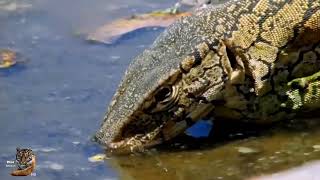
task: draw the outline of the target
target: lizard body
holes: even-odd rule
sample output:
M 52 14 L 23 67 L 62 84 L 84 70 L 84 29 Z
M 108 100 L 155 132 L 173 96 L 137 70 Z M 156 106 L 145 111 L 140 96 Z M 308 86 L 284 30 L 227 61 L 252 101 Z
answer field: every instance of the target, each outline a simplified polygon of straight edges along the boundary
M 308 109 L 307 104 L 319 103 L 314 97 L 309 100 L 300 97 L 310 97 L 310 93 L 292 85 L 307 81 L 304 87 L 314 87 L 318 85 L 317 73 L 320 69 L 320 1 L 302 0 L 234 0 L 221 5 L 208 7 L 176 22 L 160 35 L 151 47 L 134 59 L 128 68 L 120 85 L 112 100 L 103 122 L 102 126 L 95 136 L 97 140 L 111 149 L 119 151 L 134 151 L 166 141 L 180 134 L 198 120 L 209 115 L 217 119 L 236 119 L 253 122 L 271 122 L 293 117 L 299 109 Z

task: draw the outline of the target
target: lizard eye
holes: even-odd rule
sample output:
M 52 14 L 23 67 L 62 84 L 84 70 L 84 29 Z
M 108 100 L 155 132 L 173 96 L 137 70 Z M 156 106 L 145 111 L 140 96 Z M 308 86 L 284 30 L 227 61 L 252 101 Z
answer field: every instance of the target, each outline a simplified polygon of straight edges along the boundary
M 158 90 L 154 96 L 154 98 L 156 105 L 151 111 L 151 113 L 160 112 L 170 109 L 177 101 L 178 99 L 178 90 L 176 87 L 168 86 L 163 86 Z
M 164 86 L 166 87 L 162 87 L 155 95 L 155 100 L 159 102 L 165 101 L 167 99 L 171 96 L 172 92 L 172 88 L 168 86 Z

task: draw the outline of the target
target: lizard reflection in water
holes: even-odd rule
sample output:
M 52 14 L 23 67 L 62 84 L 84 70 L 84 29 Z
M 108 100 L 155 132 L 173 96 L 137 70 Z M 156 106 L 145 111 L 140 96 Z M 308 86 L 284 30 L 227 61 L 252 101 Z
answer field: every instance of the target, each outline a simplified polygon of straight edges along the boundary
M 320 1 L 300 0 L 234 0 L 221 5 L 208 7 L 195 12 L 192 16 L 180 19 L 163 32 L 150 47 L 132 61 L 127 70 L 118 89 L 111 102 L 100 129 L 96 134 L 96 140 L 110 149 L 119 152 L 139 151 L 143 149 L 169 140 L 182 133 L 199 119 L 213 117 L 221 122 L 230 119 L 249 122 L 266 123 L 292 118 L 303 111 L 317 109 L 319 105 L 319 84 L 318 80 L 320 67 Z

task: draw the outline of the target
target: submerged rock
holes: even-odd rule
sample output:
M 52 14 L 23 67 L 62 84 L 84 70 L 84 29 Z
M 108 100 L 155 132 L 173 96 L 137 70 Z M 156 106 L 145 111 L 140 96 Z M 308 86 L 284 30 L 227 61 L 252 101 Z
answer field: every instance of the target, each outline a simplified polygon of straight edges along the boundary
M 258 153 L 260 151 L 258 150 L 253 148 L 247 147 L 237 147 L 239 153 L 246 154 Z

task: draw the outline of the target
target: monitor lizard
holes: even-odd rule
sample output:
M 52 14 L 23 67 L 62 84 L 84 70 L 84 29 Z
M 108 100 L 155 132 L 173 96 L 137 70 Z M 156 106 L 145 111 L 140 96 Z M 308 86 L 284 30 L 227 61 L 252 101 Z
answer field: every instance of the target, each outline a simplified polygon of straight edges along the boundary
M 182 18 L 166 29 L 155 41 L 151 46 L 135 58 L 129 66 L 108 108 L 101 127 L 95 135 L 96 140 L 114 152 L 126 152 L 139 151 L 171 139 L 182 133 L 200 119 L 209 118 L 224 121 L 231 119 L 242 121 L 261 123 L 267 123 L 295 117 L 300 112 L 320 108 L 319 98 L 320 92 L 319 88 L 320 54 L 320 0 L 232 0 L 224 4 L 216 6 L 210 6 L 195 12 L 189 17 Z

